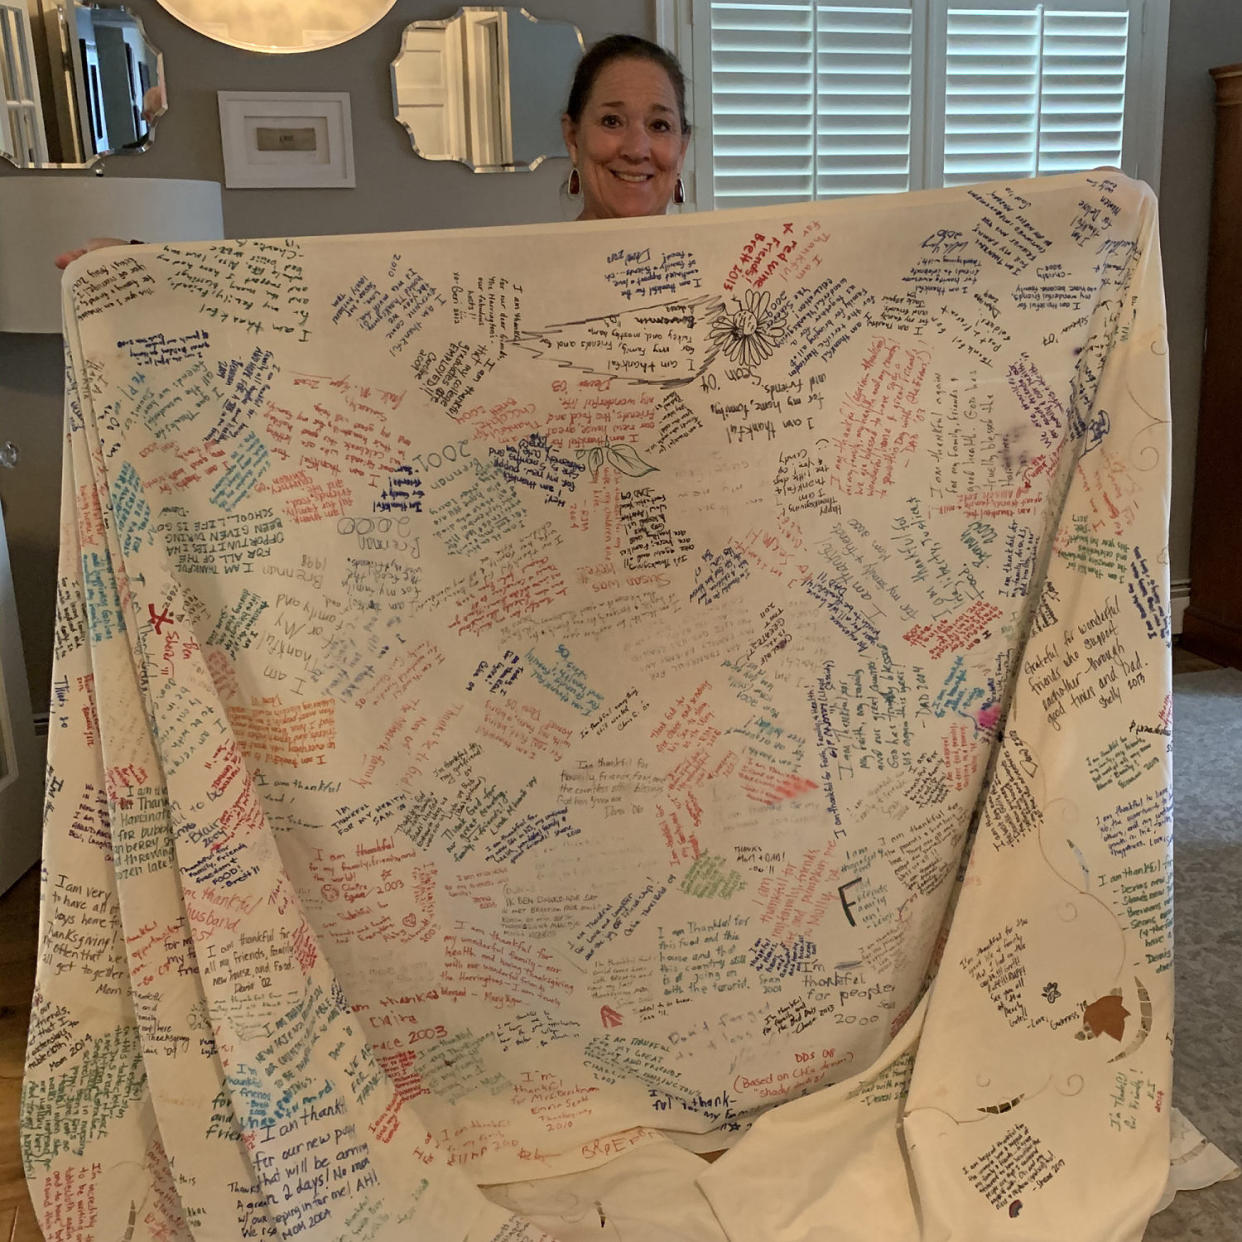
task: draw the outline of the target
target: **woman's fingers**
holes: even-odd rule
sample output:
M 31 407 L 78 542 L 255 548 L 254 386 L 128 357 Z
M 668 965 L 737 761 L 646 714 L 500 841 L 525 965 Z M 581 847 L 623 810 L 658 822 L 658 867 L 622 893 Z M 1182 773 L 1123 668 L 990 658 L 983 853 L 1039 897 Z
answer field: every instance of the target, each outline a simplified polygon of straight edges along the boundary
M 59 269 L 63 270 L 73 261 L 94 250 L 128 244 L 126 239 L 108 237 L 104 238 L 91 238 L 81 247 L 64 252 L 55 258 L 55 266 Z

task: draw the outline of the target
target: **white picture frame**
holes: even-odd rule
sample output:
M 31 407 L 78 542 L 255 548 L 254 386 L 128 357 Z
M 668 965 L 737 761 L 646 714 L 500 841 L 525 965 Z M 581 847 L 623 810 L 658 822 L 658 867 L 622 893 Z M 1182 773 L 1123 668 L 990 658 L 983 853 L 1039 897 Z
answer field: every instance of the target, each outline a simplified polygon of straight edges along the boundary
M 320 188 L 355 188 L 355 177 L 349 92 L 287 92 L 217 91 L 226 189 Z

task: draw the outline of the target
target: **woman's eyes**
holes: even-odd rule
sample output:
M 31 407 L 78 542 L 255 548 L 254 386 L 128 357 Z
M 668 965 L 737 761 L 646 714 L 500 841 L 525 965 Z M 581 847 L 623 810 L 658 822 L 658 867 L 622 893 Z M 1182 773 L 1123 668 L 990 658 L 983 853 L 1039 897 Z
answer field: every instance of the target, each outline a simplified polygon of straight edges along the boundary
M 625 119 L 616 114 L 605 114 L 600 119 L 600 125 L 609 128 L 622 128 L 625 124 Z M 672 129 L 671 124 L 667 119 L 657 118 L 649 123 L 650 127 L 658 133 L 669 133 Z

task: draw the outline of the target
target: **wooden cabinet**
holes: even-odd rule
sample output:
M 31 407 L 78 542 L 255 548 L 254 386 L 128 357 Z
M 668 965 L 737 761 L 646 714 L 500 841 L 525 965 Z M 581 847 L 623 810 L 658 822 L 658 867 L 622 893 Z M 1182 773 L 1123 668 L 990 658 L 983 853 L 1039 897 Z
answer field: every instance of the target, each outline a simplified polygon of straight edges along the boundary
M 1192 652 L 1242 668 L 1242 63 L 1211 70 L 1217 90 L 1215 157 L 1206 308 L 1206 339 L 1203 363 L 1190 553 L 1191 597 L 1183 620 L 1182 645 Z

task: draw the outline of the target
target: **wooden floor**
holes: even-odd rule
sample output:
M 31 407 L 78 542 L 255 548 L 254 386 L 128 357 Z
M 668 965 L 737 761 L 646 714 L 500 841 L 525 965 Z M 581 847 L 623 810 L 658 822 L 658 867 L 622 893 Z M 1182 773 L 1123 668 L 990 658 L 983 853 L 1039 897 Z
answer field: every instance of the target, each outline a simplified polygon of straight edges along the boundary
M 1172 653 L 1172 670 L 1174 675 L 1180 674 L 1215 670 L 1221 666 L 1203 657 L 1184 650 L 1179 644 L 1175 644 Z
M 0 899 L 0 1242 L 44 1242 L 31 1208 L 21 1162 L 18 1123 L 20 1089 L 33 988 L 37 926 L 38 870 L 36 866 Z M 1173 665 L 1174 674 L 1211 670 L 1217 665 L 1174 646 Z
M 36 866 L 0 899 L 0 1242 L 43 1242 L 29 1199 L 21 1161 L 18 1128 L 19 1100 L 31 1001 L 34 985 L 38 895 L 38 870 Z

